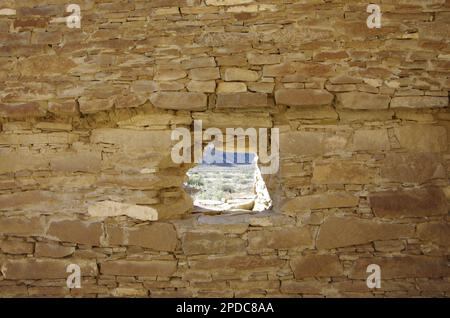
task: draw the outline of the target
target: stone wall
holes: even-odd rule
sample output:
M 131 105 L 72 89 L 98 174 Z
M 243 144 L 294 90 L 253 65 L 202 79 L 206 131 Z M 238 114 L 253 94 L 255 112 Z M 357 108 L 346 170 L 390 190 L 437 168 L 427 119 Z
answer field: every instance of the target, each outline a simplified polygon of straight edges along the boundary
M 379 1 L 383 15 L 381 29 L 367 28 L 367 1 L 321 0 L 302 1 L 280 0 L 81 0 L 81 29 L 67 27 L 64 18 L 67 0 L 0 0 L 0 296 L 305 296 L 432 296 L 449 297 L 450 290 L 448 202 L 450 197 L 449 99 L 450 75 L 450 2 L 445 0 Z M 181 188 L 188 166 L 171 162 L 171 128 L 192 126 L 193 119 L 202 119 L 204 127 L 263 127 L 280 129 L 280 171 L 265 178 L 274 204 L 273 210 L 258 214 L 208 216 L 190 213 L 191 201 Z M 66 288 L 66 265 L 77 264 L 81 267 L 82 289 Z M 366 287 L 367 264 L 379 264 L 383 283 L 379 290 Z

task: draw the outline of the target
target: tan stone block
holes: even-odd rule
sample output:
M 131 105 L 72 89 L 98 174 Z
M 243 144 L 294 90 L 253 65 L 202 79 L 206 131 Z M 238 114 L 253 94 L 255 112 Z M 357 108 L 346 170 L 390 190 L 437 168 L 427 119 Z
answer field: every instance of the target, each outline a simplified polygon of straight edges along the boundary
M 447 150 L 448 145 L 447 132 L 445 128 L 441 126 L 427 125 L 408 125 L 406 126 L 396 127 L 394 130 L 395 135 L 400 143 L 401 147 L 414 151 L 421 152 L 443 152 Z
M 191 80 L 187 85 L 187 89 L 191 92 L 210 93 L 214 93 L 215 91 L 216 85 L 215 81 L 199 81 Z
M 190 70 L 189 73 L 189 78 L 193 80 L 205 81 L 210 80 L 214 80 L 220 78 L 219 68 L 215 67 L 207 67 L 203 68 L 195 68 Z
M 230 6 L 235 5 L 246 4 L 254 2 L 254 0 L 206 0 L 206 4 L 209 6 Z
M 363 123 L 377 121 L 388 121 L 392 119 L 394 115 L 394 112 L 389 110 L 373 110 L 375 111 L 367 110 L 363 110 L 359 111 L 355 110 L 351 111 L 342 110 L 338 109 L 337 112 L 338 112 L 340 121 L 344 123 L 348 123 L 359 122 Z
M 352 148 L 356 151 L 385 151 L 390 149 L 390 143 L 387 130 L 385 129 L 373 130 L 369 130 L 363 129 L 365 130 L 357 130 L 354 132 Z
M 72 255 L 74 253 L 75 249 L 74 247 L 69 246 L 65 246 L 57 244 L 49 243 L 37 242 L 35 246 L 35 257 L 61 258 Z
M 0 145 L 23 145 L 56 144 L 71 144 L 79 140 L 79 135 L 65 132 L 55 132 L 53 133 L 45 133 L 23 134 L 4 134 L 0 135 Z
M 13 173 L 18 172 L 24 170 L 28 170 L 32 171 L 37 170 L 47 170 L 49 167 L 49 158 L 45 155 L 13 152 L 11 153 L 5 153 L 0 156 L 0 174 L 7 173 Z
M 421 189 L 415 189 L 391 191 L 386 191 L 371 193 L 369 197 L 370 204 L 376 216 L 380 217 L 389 218 L 414 217 L 422 217 L 436 215 L 446 215 L 448 211 L 448 207 L 447 200 L 444 193 L 441 188 L 435 187 L 429 187 Z
M 42 107 L 40 103 L 36 102 L 30 102 L 28 103 L 12 104 L 8 104 L 0 103 L 0 117 L 13 118 L 39 117 L 45 116 L 46 112 L 45 108 Z
M 72 129 L 72 125 L 67 123 L 62 123 L 54 122 L 56 123 L 50 122 L 40 122 L 35 125 L 35 128 L 45 131 L 71 131 Z
M 325 90 L 315 89 L 280 89 L 275 91 L 275 99 L 277 104 L 282 104 L 290 106 L 299 106 L 303 107 L 310 106 L 327 106 L 331 105 L 334 97 L 329 92 Z
M 83 151 L 79 152 L 69 152 L 59 153 L 55 155 L 50 158 L 50 169 L 54 171 L 71 172 L 99 172 L 101 169 L 101 152 L 94 152 Z
M 393 182 L 422 183 L 435 179 L 446 179 L 446 173 L 440 156 L 436 154 L 424 153 L 388 153 L 385 158 L 381 167 L 381 177 Z
M 51 222 L 47 232 L 49 236 L 55 237 L 59 240 L 65 242 L 71 242 L 80 244 L 84 244 L 94 246 L 100 246 L 100 240 L 103 234 L 102 226 L 100 222 L 85 222 L 77 220 L 62 220 L 60 221 L 55 221 Z
M 75 115 L 78 113 L 78 106 L 77 101 L 73 100 L 58 100 L 56 101 L 50 101 L 48 104 L 48 111 L 55 114 L 60 115 L 64 115 L 68 116 Z
M 246 92 L 247 90 L 247 86 L 245 83 L 239 82 L 221 82 L 218 84 L 217 93 L 233 93 Z
M 294 132 L 280 133 L 280 155 L 283 157 L 293 157 L 313 155 L 317 155 L 334 152 L 342 150 L 346 147 L 348 140 L 346 137 L 328 133 L 308 131 L 298 131 Z
M 259 107 L 269 107 L 267 95 L 262 93 L 243 92 L 243 93 L 223 93 L 217 95 L 216 107 L 220 109 L 221 108 L 243 108 L 250 107 L 248 108 Z
M 0 233 L 5 234 L 9 234 L 23 236 L 39 236 L 43 235 L 44 231 L 44 222 L 38 217 L 33 217 L 29 218 L 23 217 L 0 217 Z
M 116 202 L 108 200 L 107 201 L 97 202 L 93 204 L 88 206 L 88 214 L 94 217 L 103 217 L 101 218 L 114 217 L 124 215 L 129 217 L 135 219 L 146 221 L 154 221 L 158 219 L 158 213 L 156 209 L 150 207 L 124 203 Z
M 303 227 L 285 227 L 285 228 L 261 230 L 259 231 L 252 231 L 248 232 L 248 248 L 251 250 L 276 249 L 303 248 L 306 248 L 311 246 L 313 242 L 313 238 L 309 228 Z
M 182 241 L 182 245 L 183 251 L 186 255 L 207 254 L 217 254 L 232 253 L 241 252 L 245 251 L 245 243 L 241 238 L 236 238 L 224 237 L 224 235 L 220 233 L 204 233 L 188 232 L 183 235 Z
M 95 113 L 100 111 L 104 111 L 112 109 L 114 105 L 114 100 L 113 98 L 105 99 L 91 98 L 87 96 L 83 96 L 78 99 L 79 106 L 80 110 L 81 113 L 88 114 Z
M 293 109 L 291 108 L 287 110 L 285 114 L 287 119 L 293 120 L 297 119 L 312 120 L 337 120 L 339 117 L 337 112 L 331 107 L 326 106 L 326 107 L 315 108 Z
M 317 249 L 330 249 L 349 246 L 365 244 L 378 240 L 387 240 L 411 237 L 414 233 L 414 225 L 406 224 L 393 224 L 385 222 L 380 222 L 372 220 L 361 219 L 356 217 L 336 217 L 332 216 L 325 219 L 324 223 L 321 225 L 317 239 Z
M 318 280 L 306 281 L 300 281 L 286 280 L 282 280 L 281 283 L 280 291 L 283 293 L 292 294 L 321 294 L 322 292 L 322 288 L 321 284 L 316 281 Z
M 350 272 L 349 277 L 353 279 L 366 279 L 367 277 L 366 269 L 369 264 L 376 264 L 380 266 L 382 271 L 382 279 L 413 278 L 422 278 L 445 277 L 450 274 L 450 270 L 447 264 L 446 258 L 432 257 L 422 255 L 418 256 L 402 256 L 379 258 L 363 258 L 356 261 Z
M 126 276 L 136 276 L 165 277 L 170 276 L 176 272 L 177 268 L 177 261 L 153 260 L 118 260 L 114 261 L 110 261 L 104 262 L 100 264 L 100 271 L 103 275 Z
M 174 81 L 176 80 L 185 78 L 188 74 L 186 72 L 182 70 L 170 69 L 160 69 L 162 70 L 158 70 L 154 77 L 155 82 L 156 81 Z
M 326 163 L 316 163 L 314 166 L 312 182 L 314 184 L 370 184 L 376 177 L 375 171 L 359 163 L 339 161 L 338 162 Z
M 173 142 L 171 139 L 171 130 L 157 131 L 131 130 L 129 129 L 104 128 L 92 129 L 90 141 L 94 144 L 100 143 L 117 145 L 122 148 L 131 150 L 152 151 L 169 151 Z
M 69 58 L 56 55 L 49 55 L 42 55 L 32 56 L 25 59 L 19 63 L 19 68 L 22 75 L 27 76 L 37 76 L 38 73 L 40 76 L 51 75 L 65 75 L 70 72 L 70 70 L 76 67 L 77 65 L 73 60 Z
M 259 78 L 259 74 L 255 71 L 239 68 L 227 68 L 224 73 L 224 80 L 227 81 L 232 81 L 230 82 L 236 81 L 253 82 L 258 80 Z
M 283 213 L 290 214 L 294 214 L 301 212 L 305 212 L 316 209 L 342 208 L 347 207 L 354 207 L 358 206 L 359 201 L 358 197 L 352 194 L 344 192 L 338 193 L 326 193 L 320 194 L 306 195 L 294 198 L 289 200 L 283 205 L 281 209 Z
M 152 224 L 139 226 L 127 229 L 128 237 L 128 244 L 131 245 L 139 246 L 151 249 L 158 251 L 173 251 L 176 249 L 178 242 L 177 233 L 173 225 L 168 223 L 161 223 L 157 222 Z
M 193 113 L 193 120 L 202 120 L 202 127 L 206 129 L 212 127 L 221 128 L 229 128 L 233 127 L 248 128 L 250 127 L 255 128 L 269 128 L 273 126 L 272 121 L 269 114 L 259 113 L 251 113 L 252 119 L 250 122 L 248 119 L 250 114 L 244 113 L 216 113 L 203 112 L 199 113 Z
M 1 249 L 3 253 L 10 254 L 32 254 L 34 249 L 34 244 L 29 242 L 18 241 L 12 240 L 8 240 L 4 241 L 0 241 L 0 249 Z
M 366 92 L 349 92 L 347 93 L 337 94 L 338 107 L 345 109 L 363 109 L 367 110 L 382 109 L 388 109 L 390 101 L 390 97 L 386 95 L 365 93 Z
M 274 90 L 275 85 L 274 83 L 258 82 L 250 82 L 252 83 L 248 83 L 248 90 L 254 92 L 265 93 L 272 94 Z
M 155 93 L 150 96 L 150 100 L 152 104 L 156 107 L 165 109 L 184 110 L 194 110 L 198 111 L 205 110 L 207 106 L 207 97 L 205 94 L 192 92 L 158 92 L 160 93 Z
M 0 210 L 20 210 L 24 209 L 28 211 L 36 210 L 41 211 L 44 209 L 48 210 L 50 208 L 61 203 L 62 196 L 57 198 L 53 192 L 47 191 L 33 190 L 28 191 L 19 191 L 7 194 L 0 195 Z
M 1 270 L 6 279 L 16 280 L 43 279 L 66 279 L 68 275 L 66 269 L 69 264 L 76 264 L 80 266 L 83 277 L 89 276 L 89 277 L 97 275 L 97 265 L 95 261 L 91 261 L 78 259 L 66 259 L 62 260 L 42 259 L 37 259 L 11 259 L 3 263 Z
M 403 97 L 394 97 L 391 102 L 391 108 L 441 108 L 449 106 L 449 102 L 448 97 L 421 96 L 405 96 Z
M 276 257 L 265 257 L 250 255 L 245 256 L 226 256 L 208 257 L 195 259 L 189 261 L 191 269 L 196 270 L 226 269 L 241 270 L 246 271 L 244 270 L 254 271 L 272 269 L 277 268 L 281 268 L 286 262 Z
M 281 62 L 281 55 L 275 54 L 264 54 L 248 53 L 247 56 L 249 63 L 254 65 L 277 64 Z
M 417 226 L 417 234 L 420 239 L 425 242 L 432 242 L 439 245 L 444 246 L 450 246 L 450 225 L 447 223 L 430 222 L 432 223 L 422 223 Z
M 290 262 L 290 266 L 293 272 L 296 279 L 310 278 L 315 277 L 330 277 L 343 276 L 343 267 L 339 260 L 338 256 L 332 255 L 306 255 L 292 258 Z
M 215 67 L 216 65 L 214 57 L 200 57 L 196 58 L 191 58 L 182 62 L 182 66 L 186 69 L 200 68 L 205 67 Z

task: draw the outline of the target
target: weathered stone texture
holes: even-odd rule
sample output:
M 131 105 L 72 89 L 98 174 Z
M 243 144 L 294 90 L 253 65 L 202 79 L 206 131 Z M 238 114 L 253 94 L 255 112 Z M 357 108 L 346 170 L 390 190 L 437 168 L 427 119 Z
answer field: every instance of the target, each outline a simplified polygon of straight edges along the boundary
M 283 297 L 449 297 L 450 275 L 448 264 L 450 187 L 448 181 L 450 166 L 449 57 L 450 19 L 448 1 L 381 1 L 382 28 L 367 28 L 367 3 L 346 1 L 213 0 L 81 1 L 81 29 L 69 29 L 63 21 L 67 3 L 5 0 L 0 8 L 0 297 Z M 175 128 L 194 129 L 194 120 L 201 120 L 204 131 L 209 128 L 224 132 L 229 128 L 266 128 L 273 139 L 268 150 L 251 146 L 251 151 L 275 153 L 277 172 L 256 177 L 255 192 L 265 181 L 272 203 L 271 209 L 260 213 L 246 211 L 198 212 L 185 186 L 188 171 L 197 164 L 174 162 L 171 152 L 177 141 L 170 137 Z M 367 264 L 381 265 L 382 289 L 370 290 L 366 284 Z M 82 289 L 66 288 L 67 264 L 81 265 Z M 239 208 L 263 205 L 249 199 Z M 228 137 L 214 139 L 217 150 L 225 150 L 220 143 Z M 277 151 L 277 132 L 279 128 L 279 158 Z M 227 203 L 237 202 L 232 193 Z
M 448 207 L 447 200 L 442 189 L 435 187 L 427 187 L 429 188 L 379 192 L 370 194 L 369 198 L 371 206 L 376 216 L 387 218 L 414 217 L 418 217 L 438 215 L 445 215 L 448 211 Z
M 394 224 L 369 220 L 365 220 L 352 217 L 328 217 L 321 226 L 319 232 L 317 239 L 317 249 L 329 249 L 355 245 L 366 244 L 376 240 L 384 240 L 406 238 L 414 234 L 414 226 L 406 224 Z

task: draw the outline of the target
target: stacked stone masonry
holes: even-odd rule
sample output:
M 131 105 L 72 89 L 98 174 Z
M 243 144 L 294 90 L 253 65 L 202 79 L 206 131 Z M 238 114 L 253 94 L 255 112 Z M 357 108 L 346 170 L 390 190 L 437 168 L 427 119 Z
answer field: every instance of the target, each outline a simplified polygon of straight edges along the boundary
M 70 28 L 58 19 L 66 15 L 66 0 L 0 0 L 0 296 L 20 296 L 279 297 L 365 297 L 426 296 L 446 297 L 450 296 L 450 227 L 448 220 L 450 193 L 450 117 L 449 108 L 450 70 L 450 2 L 446 0 L 379 1 L 383 13 L 381 29 L 367 28 L 367 1 L 321 0 L 302 1 L 282 0 L 81 0 L 81 29 Z M 191 198 L 181 189 L 190 165 L 174 163 L 170 157 L 172 128 L 192 126 L 195 119 L 203 120 L 203 127 L 280 128 L 280 169 L 277 174 L 264 176 L 274 203 L 272 211 L 235 215 L 191 214 Z M 66 288 L 66 265 L 74 263 L 81 267 L 82 289 Z M 381 265 L 382 289 L 369 289 L 366 285 L 368 263 Z

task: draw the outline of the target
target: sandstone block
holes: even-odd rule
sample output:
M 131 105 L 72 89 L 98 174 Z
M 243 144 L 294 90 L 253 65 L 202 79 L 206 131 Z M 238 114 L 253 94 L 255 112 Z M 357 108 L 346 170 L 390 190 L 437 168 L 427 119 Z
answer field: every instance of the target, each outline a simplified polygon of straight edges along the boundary
M 290 262 L 290 266 L 293 272 L 296 279 L 310 278 L 317 277 L 330 277 L 343 276 L 343 267 L 339 260 L 338 256 L 332 255 L 306 255 L 293 258 Z
M 5 234 L 9 234 L 23 236 L 34 236 L 32 235 L 38 236 L 43 235 L 44 231 L 44 222 L 38 217 L 27 218 L 23 217 L 0 217 L 0 233 Z
M 249 108 L 258 107 L 269 107 L 268 99 L 266 94 L 258 93 L 245 92 L 241 93 L 233 93 L 217 94 L 216 108 L 242 108 L 251 107 Z
M 448 211 L 447 200 L 442 189 L 435 187 L 428 187 L 421 189 L 415 189 L 392 191 L 387 191 L 372 193 L 369 196 L 370 204 L 376 216 L 388 218 L 413 217 L 420 217 L 436 215 L 446 215 Z
M 187 84 L 187 88 L 190 92 L 209 93 L 214 93 L 215 91 L 216 85 L 215 81 L 200 81 L 192 80 Z
M 378 258 L 358 259 L 350 272 L 349 277 L 353 279 L 365 279 L 367 276 L 366 269 L 369 264 L 378 264 L 382 269 L 382 276 L 385 279 L 410 278 L 422 278 L 445 277 L 449 275 L 450 271 L 445 258 L 422 256 L 405 256 Z
M 182 66 L 186 69 L 200 68 L 205 67 L 215 67 L 216 65 L 214 57 L 200 57 L 196 58 L 192 58 L 188 60 L 186 60 L 182 62 Z
M 447 132 L 445 128 L 441 126 L 427 125 L 406 125 L 408 126 L 395 127 L 394 132 L 401 146 L 406 149 L 418 152 L 443 152 L 447 150 L 448 145 Z
M 1 271 L 6 279 L 16 280 L 41 279 L 66 279 L 68 275 L 66 269 L 69 264 L 76 264 L 80 266 L 83 277 L 91 277 L 97 275 L 97 265 L 95 261 L 90 261 L 78 259 L 66 259 L 62 260 L 42 259 L 11 259 L 4 262 Z
M 251 250 L 276 249 L 303 248 L 311 246 L 313 238 L 309 229 L 305 227 L 288 227 L 279 229 L 255 231 L 248 232 L 248 248 Z
M 349 193 L 341 192 L 343 193 L 330 193 L 307 195 L 302 196 L 292 199 L 288 200 L 281 208 L 283 213 L 290 214 L 295 214 L 301 212 L 305 212 L 316 209 L 342 208 L 347 207 L 353 207 L 358 206 L 359 198 Z
M 293 157 L 325 154 L 334 152 L 345 149 L 345 148 L 349 139 L 344 136 L 335 135 L 330 133 L 307 131 L 292 131 L 284 133 L 284 132 L 280 134 L 280 155 L 283 157 Z
M 208 5 L 215 6 L 230 6 L 235 5 L 246 4 L 254 2 L 254 0 L 206 0 L 206 4 Z
M 188 75 L 187 74 L 186 72 L 182 70 L 170 69 L 161 69 L 155 74 L 154 79 L 156 81 L 173 81 L 184 78 Z
M 381 222 L 370 220 L 361 219 L 354 217 L 336 217 L 332 216 L 325 219 L 324 223 L 321 225 L 316 243 L 318 249 L 330 249 L 349 246 L 365 244 L 378 240 L 386 240 L 403 238 L 407 238 L 414 235 L 414 225 L 404 224 L 393 224 L 385 222 Z
M 393 182 L 423 183 L 435 179 L 445 179 L 446 177 L 445 169 L 442 163 L 442 159 L 437 154 L 427 153 L 387 153 L 382 166 L 381 167 L 381 177 Z
M 282 104 L 290 106 L 299 106 L 303 107 L 310 106 L 330 106 L 334 98 L 332 94 L 325 90 L 313 89 L 280 89 L 275 91 L 275 99 L 277 104 Z
M 48 111 L 55 114 L 62 115 L 70 116 L 71 115 L 76 115 L 78 112 L 78 105 L 77 101 L 73 100 L 60 100 L 58 101 L 50 101 L 48 104 Z
M 45 116 L 46 110 L 37 102 L 28 102 L 30 103 L 14 104 L 6 104 L 0 103 L 0 117 L 13 118 L 39 117 Z
M 111 109 L 114 105 L 114 99 L 112 98 L 105 99 L 91 98 L 87 96 L 83 96 L 78 99 L 79 107 L 81 113 L 88 114 L 95 113 L 101 111 L 105 111 Z
M 60 153 L 51 157 L 50 160 L 50 166 L 51 170 L 55 171 L 70 172 L 97 172 L 101 170 L 101 152 L 93 152 L 83 151 L 81 152 L 70 152 Z
M 239 81 L 250 82 L 257 81 L 259 78 L 259 74 L 255 71 L 245 69 L 237 68 L 228 68 L 225 70 L 224 77 L 225 81 Z
M 372 182 L 375 178 L 375 172 L 369 168 L 360 163 L 348 162 L 340 161 L 342 162 L 322 163 L 315 163 L 313 173 L 312 183 L 319 184 L 367 184 Z
M 92 144 L 103 143 L 116 145 L 127 150 L 139 150 L 143 152 L 148 151 L 156 151 L 161 152 L 168 151 L 172 144 L 171 136 L 170 130 L 164 131 L 149 131 L 125 129 L 105 128 L 100 128 L 92 130 L 90 140 Z
M 51 222 L 47 232 L 48 235 L 55 237 L 61 241 L 70 242 L 89 245 L 94 246 L 100 246 L 100 239 L 103 234 L 102 225 L 98 222 L 94 222 L 90 223 L 77 220 L 64 220 L 60 221 L 55 221 Z
M 247 58 L 250 64 L 257 65 L 262 65 L 277 64 L 281 62 L 281 55 L 275 54 L 263 54 L 247 53 Z
M 177 233 L 173 225 L 168 223 L 158 223 L 160 222 L 148 225 L 144 225 L 131 228 L 127 229 L 128 237 L 128 245 L 132 245 L 139 246 L 151 249 L 158 251 L 173 251 L 176 249 L 178 242 Z
M 353 138 L 353 143 L 352 148 L 356 151 L 385 151 L 390 149 L 390 143 L 387 130 L 385 129 L 379 130 L 359 130 L 355 131 Z
M 417 234 L 420 239 L 425 242 L 432 242 L 438 245 L 445 246 L 450 246 L 450 225 L 447 223 L 430 222 L 432 223 L 422 223 L 417 226 Z
M 239 238 L 234 238 L 224 237 L 224 235 L 219 233 L 205 233 L 187 232 L 182 239 L 182 244 L 183 252 L 188 255 L 205 254 L 215 254 L 232 253 L 241 252 L 245 251 L 245 244 L 243 240 Z
M 284 261 L 278 258 L 274 257 L 264 257 L 258 256 L 249 255 L 245 256 L 223 256 L 211 257 L 195 259 L 190 261 L 190 268 L 196 270 L 226 269 L 243 270 L 249 270 L 254 271 L 271 269 L 278 268 L 282 267 L 285 263 Z
M 386 95 L 365 93 L 366 92 L 346 92 L 348 93 L 337 94 L 338 107 L 345 109 L 362 109 L 366 110 L 383 109 L 388 109 L 390 101 L 390 97 Z
M 12 240 L 7 240 L 3 241 L 0 241 L 0 249 L 3 253 L 8 254 L 17 254 L 15 255 L 24 254 L 32 254 L 34 249 L 34 244 L 29 242 L 25 242 Z
M 153 208 L 149 207 L 123 203 L 111 201 L 103 201 L 92 204 L 88 207 L 88 211 L 89 215 L 96 217 L 113 217 L 123 215 L 136 219 L 146 221 L 154 221 L 158 219 L 158 212 Z
M 214 80 L 220 78 L 219 68 L 215 67 L 208 67 L 204 68 L 199 68 L 191 69 L 189 72 L 189 78 L 193 80 L 205 81 L 210 80 Z
M 391 108 L 439 108 L 448 107 L 449 103 L 448 97 L 423 96 L 403 96 L 401 97 L 394 97 L 391 102 Z
M 152 277 L 159 276 L 166 277 L 170 276 L 176 272 L 177 266 L 177 261 L 151 260 L 146 261 L 132 260 L 118 260 L 116 261 L 110 261 L 104 262 L 100 264 L 100 272 L 105 275 L 124 276 L 148 276 Z
M 151 95 L 150 98 L 151 103 L 156 107 L 165 109 L 184 110 L 196 110 L 198 111 L 205 110 L 207 106 L 207 97 L 205 94 L 192 92 L 159 92 Z
M 245 83 L 239 82 L 222 82 L 218 84 L 217 93 L 236 93 L 245 92 L 247 91 L 247 87 Z
M 35 257 L 41 257 L 58 258 L 62 258 L 73 254 L 75 250 L 75 248 L 70 246 L 65 246 L 57 244 L 38 242 L 37 242 L 35 246 Z

